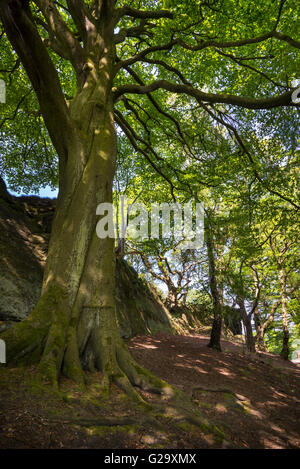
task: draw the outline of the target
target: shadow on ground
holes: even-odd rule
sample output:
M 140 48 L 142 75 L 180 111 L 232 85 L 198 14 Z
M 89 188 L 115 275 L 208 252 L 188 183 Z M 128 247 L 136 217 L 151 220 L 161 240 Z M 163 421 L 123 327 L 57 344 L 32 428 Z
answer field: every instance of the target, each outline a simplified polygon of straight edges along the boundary
M 300 368 L 290 362 L 286 362 L 276 355 L 265 353 L 257 355 L 244 355 L 242 347 L 231 341 L 222 341 L 223 353 L 207 348 L 208 338 L 203 335 L 181 336 L 160 335 L 153 337 L 137 337 L 131 340 L 129 347 L 135 358 L 159 377 L 180 388 L 189 395 L 200 408 L 207 419 L 218 425 L 224 432 L 226 437 L 236 442 L 238 446 L 252 448 L 300 448 Z

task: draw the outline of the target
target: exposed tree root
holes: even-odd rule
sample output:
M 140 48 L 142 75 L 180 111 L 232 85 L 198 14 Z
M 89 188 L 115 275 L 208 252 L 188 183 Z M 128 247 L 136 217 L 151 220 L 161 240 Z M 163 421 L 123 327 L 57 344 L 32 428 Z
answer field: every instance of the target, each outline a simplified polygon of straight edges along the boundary
M 105 318 L 105 325 L 98 320 L 99 312 L 90 311 L 93 315 L 94 321 L 85 320 L 81 323 L 76 315 L 68 307 L 67 296 L 63 289 L 51 288 L 41 298 L 37 306 L 26 320 L 6 332 L 1 336 L 6 341 L 8 353 L 8 363 L 14 366 L 38 364 L 39 379 L 46 384 L 58 389 L 60 373 L 70 378 L 84 389 L 85 385 L 84 369 L 102 372 L 101 398 L 109 398 L 112 382 L 116 385 L 136 404 L 143 413 L 147 422 L 151 421 L 152 425 L 159 427 L 161 419 L 168 418 L 177 423 L 185 421 L 202 428 L 209 426 L 197 408 L 186 394 L 151 373 L 136 362 L 121 339 L 113 322 L 109 323 L 108 318 L 111 312 L 107 309 Z M 83 426 L 100 426 L 129 425 L 137 422 L 129 418 L 105 419 L 99 418 L 91 420 L 77 419 L 71 422 Z M 89 329 L 85 328 L 84 333 L 78 334 L 78 324 L 90 324 Z M 139 390 L 154 394 L 155 398 L 145 398 Z
M 124 418 L 110 418 L 82 419 L 76 419 L 78 418 L 70 419 L 63 419 L 50 418 L 49 420 L 52 422 L 66 424 L 72 424 L 85 427 L 89 427 L 104 426 L 108 427 L 132 425 L 136 424 L 136 420 L 126 417 Z
M 231 390 L 226 388 L 207 388 L 199 386 L 195 387 L 193 387 L 190 394 L 191 398 L 195 397 L 194 396 L 194 392 L 197 391 L 214 392 L 219 393 L 217 392 L 223 393 L 230 394 L 234 396 L 237 400 L 242 401 L 247 400 L 247 398 L 239 394 L 238 394 Z

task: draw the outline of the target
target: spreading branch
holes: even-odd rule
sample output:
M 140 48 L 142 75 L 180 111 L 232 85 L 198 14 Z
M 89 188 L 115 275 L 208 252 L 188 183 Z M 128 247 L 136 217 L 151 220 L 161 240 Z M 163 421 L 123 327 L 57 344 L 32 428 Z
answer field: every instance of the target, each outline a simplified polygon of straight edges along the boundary
M 116 16 L 118 21 L 124 16 L 128 16 L 137 19 L 156 19 L 167 18 L 172 19 L 173 17 L 173 13 L 167 10 L 144 10 L 136 9 L 132 7 L 128 6 L 123 7 L 116 10 Z
M 4 26 L 7 35 L 11 43 L 19 56 L 35 90 L 44 119 L 54 146 L 60 157 L 64 160 L 67 158 L 66 152 L 67 144 L 67 140 L 73 136 L 73 130 L 68 110 L 61 87 L 57 72 L 49 56 L 48 52 L 36 27 L 28 5 L 20 9 L 18 3 L 8 0 L 2 0 L 0 12 L 0 17 Z
M 233 105 L 249 109 L 270 109 L 282 106 L 295 106 L 299 107 L 300 105 L 292 102 L 291 97 L 292 91 L 286 92 L 278 96 L 266 98 L 252 98 L 226 94 L 216 94 L 203 92 L 191 86 L 173 83 L 165 80 L 158 80 L 144 86 L 133 84 L 122 85 L 115 90 L 114 95 L 116 100 L 121 96 L 125 94 L 147 94 L 155 91 L 159 89 L 163 89 L 172 93 L 181 94 L 185 94 L 194 98 L 198 101 L 214 104 L 222 104 Z

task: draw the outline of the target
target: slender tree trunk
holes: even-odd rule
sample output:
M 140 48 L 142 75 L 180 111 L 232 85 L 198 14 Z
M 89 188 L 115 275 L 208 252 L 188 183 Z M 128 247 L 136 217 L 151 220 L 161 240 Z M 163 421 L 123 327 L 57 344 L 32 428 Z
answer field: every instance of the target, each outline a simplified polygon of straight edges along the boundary
M 264 337 L 266 328 L 266 326 L 262 321 L 257 304 L 254 310 L 254 321 L 256 333 L 255 342 L 256 348 L 260 351 L 268 351 L 266 345 L 264 341 Z
M 259 350 L 265 351 L 269 351 L 268 350 L 265 344 L 264 339 L 265 333 L 270 325 L 273 323 L 276 310 L 280 306 L 281 302 L 281 299 L 275 302 L 272 306 L 271 311 L 268 318 L 263 322 L 262 322 L 260 317 L 260 323 L 256 325 L 257 335 L 257 342 Z
M 254 340 L 252 327 L 251 320 L 251 314 L 247 314 L 247 313 L 244 301 L 242 298 L 238 298 L 237 302 L 239 306 L 241 313 L 241 317 L 245 328 L 246 334 L 246 346 L 248 351 L 252 353 L 255 353 L 255 340 Z
M 221 351 L 221 343 L 222 323 L 222 316 L 217 311 L 215 306 L 213 324 L 211 332 L 210 339 L 208 346 L 210 348 L 212 348 L 216 350 Z
M 269 317 L 264 323 L 262 320 L 257 306 L 254 310 L 254 318 L 255 328 L 256 332 L 255 343 L 257 350 L 264 352 L 268 352 L 267 346 L 266 346 L 264 338 L 266 330 L 269 325 L 273 320 L 275 311 L 275 309 L 273 313 L 273 307 Z
M 264 340 L 265 329 L 262 321 L 258 305 L 258 302 L 260 294 L 259 278 L 257 270 L 252 266 L 252 271 L 255 288 L 255 297 L 253 307 L 252 309 L 253 313 L 255 328 L 256 332 L 255 343 L 257 350 L 262 351 L 267 351 L 267 349 Z
M 207 346 L 216 350 L 221 351 L 221 344 L 222 322 L 222 307 L 217 280 L 215 262 L 214 251 L 213 246 L 212 231 L 208 221 L 206 229 L 206 240 L 207 250 L 209 265 L 209 277 L 210 289 L 213 301 L 214 317 L 209 344 Z
M 286 276 L 283 268 L 281 264 L 280 266 L 279 275 L 280 279 L 281 291 L 281 301 L 282 313 L 283 335 L 283 340 L 282 349 L 280 354 L 283 359 L 288 360 L 289 356 L 289 340 L 288 317 L 287 305 L 286 282 Z
M 256 346 L 259 351 L 263 351 L 266 352 L 268 351 L 264 338 L 266 329 L 263 324 L 259 323 L 255 323 L 256 331 Z

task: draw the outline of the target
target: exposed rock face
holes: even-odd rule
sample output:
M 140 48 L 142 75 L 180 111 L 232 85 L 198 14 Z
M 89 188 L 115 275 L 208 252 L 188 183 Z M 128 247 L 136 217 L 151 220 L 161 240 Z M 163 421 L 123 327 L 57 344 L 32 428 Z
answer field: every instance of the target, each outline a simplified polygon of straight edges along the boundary
M 7 192 L 4 182 L 0 179 L 0 332 L 11 326 L 17 321 L 23 320 L 30 312 L 36 304 L 40 296 L 43 274 L 43 268 L 45 263 L 52 220 L 55 208 L 55 200 L 32 197 L 13 197 Z M 133 269 L 124 261 L 118 261 L 116 276 L 117 314 L 122 337 L 128 338 L 138 334 L 154 333 L 161 330 L 173 332 L 175 327 L 172 323 L 171 316 L 151 287 L 141 280 Z
M 0 198 L 0 321 L 19 321 L 25 318 L 35 305 L 40 295 L 43 267 L 46 255 L 47 247 L 47 234 L 42 232 L 41 228 L 38 224 L 38 219 L 31 218 L 26 211 L 22 198 L 18 199 L 14 197 L 7 198 Z
M 178 330 L 168 311 L 156 293 L 147 282 L 139 278 L 134 269 L 127 264 L 124 260 L 117 261 L 116 270 L 116 293 L 117 315 L 120 328 L 121 337 L 128 338 L 140 334 L 155 333 L 162 330 L 172 332 L 176 328 Z
M 0 176 L 0 198 L 5 200 L 8 201 L 12 201 L 12 197 L 8 192 L 4 181 Z

